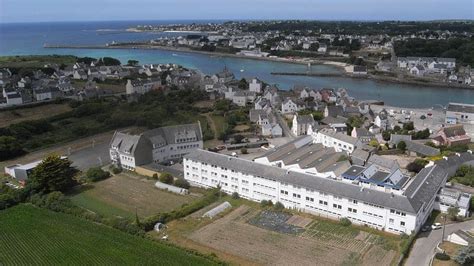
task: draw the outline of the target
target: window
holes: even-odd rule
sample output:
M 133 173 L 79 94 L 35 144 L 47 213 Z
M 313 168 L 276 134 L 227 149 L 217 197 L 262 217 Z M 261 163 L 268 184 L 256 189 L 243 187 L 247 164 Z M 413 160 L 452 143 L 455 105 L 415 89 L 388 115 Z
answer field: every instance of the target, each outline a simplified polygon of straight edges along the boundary
M 390 224 L 393 224 L 394 223 L 394 219 L 390 218 L 389 221 Z
M 403 221 L 401 221 L 400 224 L 403 228 L 405 226 L 405 222 Z

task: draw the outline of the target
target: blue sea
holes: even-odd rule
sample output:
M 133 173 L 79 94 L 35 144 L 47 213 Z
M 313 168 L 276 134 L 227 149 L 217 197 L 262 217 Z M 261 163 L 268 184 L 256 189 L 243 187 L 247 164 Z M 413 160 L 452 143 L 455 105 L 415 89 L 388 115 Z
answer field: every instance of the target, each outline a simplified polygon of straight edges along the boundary
M 43 44 L 55 44 L 86 45 L 110 43 L 114 41 L 118 42 L 147 40 L 173 34 L 157 33 L 142 33 L 126 32 L 125 29 L 138 25 L 150 25 L 184 23 L 221 22 L 221 21 L 117 21 L 113 22 L 65 22 L 43 23 L 22 23 L 0 24 L 0 55 L 62 54 L 69 54 L 79 56 L 101 57 L 108 56 L 117 58 L 124 62 L 130 59 L 139 60 L 141 64 L 150 63 L 176 63 L 189 68 L 195 68 L 209 74 L 218 72 L 225 66 L 235 73 L 237 78 L 246 77 L 258 77 L 272 84 L 276 84 L 283 89 L 290 89 L 295 85 L 306 85 L 317 88 L 346 88 L 352 96 L 361 99 L 380 100 L 389 105 L 405 107 L 435 107 L 444 106 L 450 102 L 474 103 L 474 90 L 459 89 L 378 82 L 372 80 L 335 77 L 273 76 L 270 72 L 302 72 L 307 71 L 307 66 L 285 63 L 213 56 L 201 54 L 156 50 L 118 49 L 49 49 L 43 48 Z M 312 72 L 329 73 L 341 71 L 331 66 L 317 65 L 311 68 Z

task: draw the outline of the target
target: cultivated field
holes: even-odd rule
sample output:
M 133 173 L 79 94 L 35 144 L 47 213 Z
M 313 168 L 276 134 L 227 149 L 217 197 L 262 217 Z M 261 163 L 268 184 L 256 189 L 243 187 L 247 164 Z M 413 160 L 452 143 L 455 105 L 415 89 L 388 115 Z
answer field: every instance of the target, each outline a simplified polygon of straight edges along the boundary
M 127 234 L 117 230 L 68 215 L 37 208 L 31 205 L 20 205 L 0 212 L 0 264 L 11 265 L 210 265 L 212 262 L 200 257 L 192 255 L 183 250 Z
M 353 226 L 345 227 L 336 222 L 319 219 L 307 215 L 303 216 L 259 211 L 259 207 L 250 207 L 246 205 L 242 205 L 223 217 L 213 221 L 187 221 L 170 225 L 170 237 L 179 237 L 174 234 L 173 230 L 179 231 L 187 240 L 179 239 L 175 241 L 179 244 L 197 249 L 202 252 L 212 252 L 217 254 L 220 258 L 237 264 L 248 263 L 275 265 L 315 265 L 315 261 L 319 265 L 391 265 L 398 257 L 398 246 L 399 238 L 395 236 L 384 236 L 360 230 Z
M 0 111 L 0 127 L 6 127 L 12 124 L 22 122 L 22 121 L 43 119 L 67 112 L 73 109 L 67 104 L 47 104 L 42 106 L 20 108 L 11 110 Z
M 143 217 L 162 212 L 167 212 L 179 207 L 184 204 L 192 202 L 198 196 L 190 195 L 180 195 L 158 189 L 154 187 L 154 181 L 139 177 L 133 174 L 125 173 L 121 173 L 103 181 L 95 183 L 89 188 L 75 195 L 71 198 L 74 203 L 80 206 L 103 215 L 110 216 L 117 216 L 130 217 L 135 215 L 135 209 L 139 215 Z

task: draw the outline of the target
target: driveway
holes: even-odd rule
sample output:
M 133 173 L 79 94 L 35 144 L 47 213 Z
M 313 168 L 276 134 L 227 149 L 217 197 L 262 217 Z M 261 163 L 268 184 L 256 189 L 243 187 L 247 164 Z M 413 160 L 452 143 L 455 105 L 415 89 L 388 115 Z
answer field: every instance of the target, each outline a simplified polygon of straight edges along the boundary
M 410 266 L 424 266 L 428 265 L 431 259 L 435 252 L 436 245 L 441 241 L 442 233 L 442 229 L 432 231 L 419 233 L 420 234 L 415 242 L 408 258 L 405 265 Z M 445 239 L 450 234 L 460 229 L 465 230 L 469 230 L 474 228 L 474 220 L 464 222 L 446 225 L 445 232 Z
M 94 144 L 94 148 L 92 145 L 73 152 L 67 157 L 73 162 L 72 166 L 76 167 L 80 170 L 83 171 L 96 166 L 102 166 L 110 163 L 109 148 L 109 140 L 103 142 Z
M 285 137 L 294 138 L 294 136 L 283 117 L 282 116 L 279 112 L 275 111 L 273 111 L 274 114 L 279 125 L 281 126 L 283 135 Z

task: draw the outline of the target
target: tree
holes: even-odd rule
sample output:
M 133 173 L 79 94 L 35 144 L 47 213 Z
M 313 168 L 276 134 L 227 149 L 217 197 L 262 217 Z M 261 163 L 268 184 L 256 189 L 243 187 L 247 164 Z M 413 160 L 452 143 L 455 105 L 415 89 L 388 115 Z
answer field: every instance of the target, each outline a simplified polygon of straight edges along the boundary
M 137 60 L 128 60 L 127 65 L 130 66 L 134 66 L 138 65 L 139 61 Z
M 245 78 L 243 78 L 239 81 L 238 88 L 243 89 L 245 90 L 246 88 L 247 90 L 249 85 Z
M 384 131 L 383 130 L 382 135 L 383 140 L 388 141 L 389 141 L 391 137 L 391 133 L 388 131 Z
M 232 198 L 235 199 L 239 199 L 240 197 L 238 193 L 239 192 L 233 192 L 232 194 Z
M 282 211 L 284 209 L 284 205 L 280 202 L 278 202 L 280 201 L 276 202 L 273 208 L 274 208 L 274 210 L 278 211 Z
M 447 211 L 447 214 L 450 219 L 454 221 L 456 221 L 458 217 L 459 212 L 459 208 L 457 207 L 449 207 Z
M 474 243 L 469 243 L 469 245 L 460 249 L 459 253 L 454 257 L 455 261 L 461 265 L 472 265 L 474 262 Z
M 61 158 L 57 155 L 50 155 L 35 167 L 30 176 L 26 184 L 35 191 L 38 192 L 49 193 L 55 191 L 65 192 L 73 187 L 76 183 L 74 177 L 77 172 L 75 168 L 71 167 L 72 162 L 65 158 Z
M 86 178 L 90 181 L 95 182 L 106 179 L 106 178 L 110 177 L 110 173 L 107 171 L 102 170 L 100 167 L 94 167 L 89 169 L 88 169 L 86 173 Z
M 190 187 L 190 185 L 188 181 L 183 178 L 179 178 L 175 180 L 174 185 L 178 187 L 184 188 L 185 189 L 189 189 Z
M 233 137 L 236 144 L 237 143 L 241 143 L 245 137 L 239 134 L 237 135 L 236 135 Z
M 409 123 L 404 123 L 403 125 L 403 129 L 406 130 L 411 131 L 409 130 L 414 130 L 414 126 L 413 122 L 407 122 Z
M 240 154 L 248 154 L 248 150 L 245 148 L 241 148 L 240 152 L 242 153 Z
M 310 51 L 318 51 L 319 47 L 319 43 L 312 43 L 309 48 Z
M 170 173 L 164 172 L 160 174 L 160 176 L 159 181 L 166 184 L 172 184 L 174 179 L 173 177 Z
M 23 154 L 24 152 L 19 142 L 15 137 L 11 136 L 0 136 L 0 161 L 10 159 Z
M 397 149 L 402 150 L 400 151 L 405 151 L 406 149 L 406 143 L 404 141 L 400 141 L 397 145 Z
M 379 147 L 380 145 L 378 141 L 376 140 L 378 139 L 373 139 L 369 142 L 369 146 L 375 147 Z
M 419 173 L 428 163 L 429 162 L 423 159 L 416 159 L 416 160 L 408 164 L 406 168 L 407 168 L 407 170 L 412 172 Z

